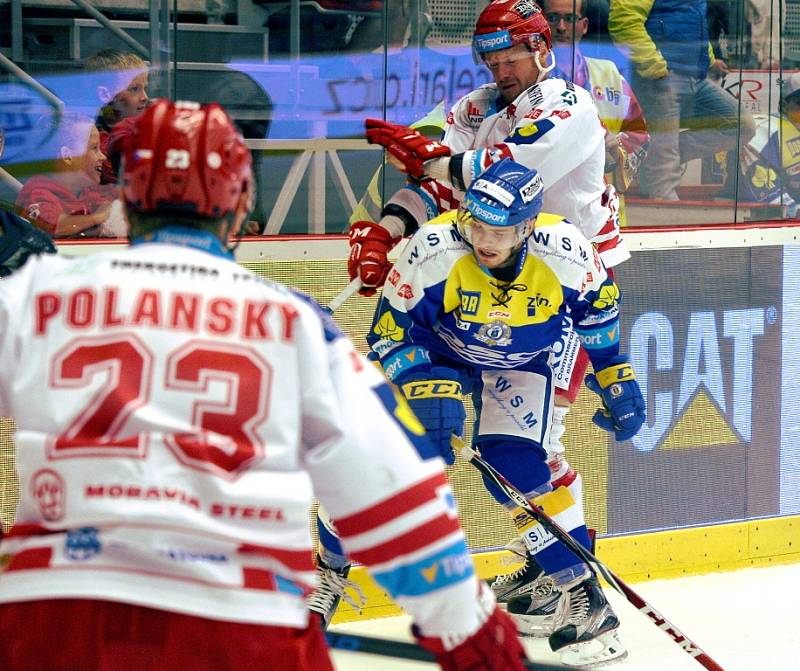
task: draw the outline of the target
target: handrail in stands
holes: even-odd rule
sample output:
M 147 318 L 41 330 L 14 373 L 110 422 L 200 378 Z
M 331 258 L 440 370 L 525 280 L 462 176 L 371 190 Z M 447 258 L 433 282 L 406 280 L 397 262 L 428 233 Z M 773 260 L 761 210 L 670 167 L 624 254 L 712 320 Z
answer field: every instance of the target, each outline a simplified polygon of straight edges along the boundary
M 64 113 L 64 102 L 30 75 L 5 56 L 4 54 L 0 53 L 0 66 L 41 94 L 43 98 L 55 108 L 58 114 Z
M 124 30 L 120 28 L 93 6 L 84 0 L 71 0 L 71 2 L 77 6 L 120 39 L 122 40 L 135 51 L 146 60 L 150 60 L 150 51 Z
M 280 233 L 289 211 L 290 207 L 296 196 L 305 172 L 309 170 L 308 206 L 309 234 L 326 234 L 326 159 L 330 161 L 334 174 L 334 183 L 344 206 L 347 211 L 352 211 L 358 202 L 337 152 L 341 150 L 381 150 L 378 146 L 368 144 L 365 139 L 336 139 L 316 138 L 291 140 L 248 139 L 244 141 L 250 150 L 261 151 L 269 150 L 301 152 L 294 160 L 279 193 L 264 230 L 265 235 L 274 235 Z

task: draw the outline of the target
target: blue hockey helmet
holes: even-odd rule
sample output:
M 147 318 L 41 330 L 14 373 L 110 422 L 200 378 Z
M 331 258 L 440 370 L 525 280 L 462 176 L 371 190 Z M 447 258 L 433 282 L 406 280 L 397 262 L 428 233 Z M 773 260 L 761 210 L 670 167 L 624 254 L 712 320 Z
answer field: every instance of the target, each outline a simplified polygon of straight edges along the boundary
M 516 228 L 515 244 L 521 244 L 530 233 L 531 229 L 528 225 L 541 212 L 543 197 L 543 181 L 535 170 L 530 170 L 509 158 L 505 158 L 490 166 L 472 182 L 460 206 L 457 220 L 459 233 L 471 244 L 471 225 L 475 221 L 491 226 Z

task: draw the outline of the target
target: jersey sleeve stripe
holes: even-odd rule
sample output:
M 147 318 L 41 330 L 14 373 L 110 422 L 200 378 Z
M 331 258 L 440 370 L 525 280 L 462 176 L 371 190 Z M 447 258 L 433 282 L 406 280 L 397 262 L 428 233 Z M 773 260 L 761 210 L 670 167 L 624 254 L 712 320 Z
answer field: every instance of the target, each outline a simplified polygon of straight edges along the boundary
M 336 519 L 336 527 L 343 539 L 367 532 L 389 522 L 398 517 L 437 498 L 437 489 L 447 485 L 446 475 L 440 472 L 425 480 L 388 498 L 383 500 L 367 509 L 346 517 Z
M 377 571 L 373 573 L 375 580 L 394 597 L 417 597 L 452 585 L 468 578 L 474 574 L 474 568 L 465 541 L 461 537 L 458 541 L 431 555 L 409 564 L 389 571 Z
M 445 513 L 424 524 L 416 527 L 401 535 L 393 538 L 385 542 L 367 549 L 350 553 L 353 559 L 369 566 L 386 562 L 399 556 L 406 555 L 417 551 L 440 540 L 444 536 L 459 531 L 459 524 L 458 519 Z
M 50 566 L 53 555 L 53 549 L 50 547 L 39 547 L 26 549 L 12 555 L 7 565 L 4 570 L 7 572 L 46 568 Z
M 259 556 L 277 560 L 286 567 L 295 572 L 314 571 L 314 566 L 311 554 L 307 549 L 297 550 L 290 550 L 274 547 L 259 546 L 250 544 L 244 544 L 238 547 L 239 554 Z

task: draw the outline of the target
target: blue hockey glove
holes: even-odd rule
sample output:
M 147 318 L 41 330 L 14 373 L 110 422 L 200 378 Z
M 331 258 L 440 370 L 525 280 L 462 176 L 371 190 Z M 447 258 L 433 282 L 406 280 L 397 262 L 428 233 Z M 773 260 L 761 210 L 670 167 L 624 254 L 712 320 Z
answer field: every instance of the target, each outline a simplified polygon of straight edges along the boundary
M 611 365 L 597 372 L 586 376 L 585 381 L 588 388 L 598 394 L 602 400 L 603 407 L 594 414 L 592 421 L 601 428 L 609 432 L 613 432 L 617 441 L 629 440 L 638 432 L 646 418 L 645 402 L 642 395 L 633 370 L 625 356 L 617 356 L 612 359 Z
M 447 464 L 452 465 L 455 461 L 455 454 L 451 445 L 452 435 L 462 436 L 465 417 L 465 411 L 461 396 L 461 386 L 458 381 L 442 375 L 444 373 L 455 373 L 449 369 L 434 367 L 431 372 L 432 378 L 404 383 L 401 388 L 411 408 L 426 430 L 427 436 Z

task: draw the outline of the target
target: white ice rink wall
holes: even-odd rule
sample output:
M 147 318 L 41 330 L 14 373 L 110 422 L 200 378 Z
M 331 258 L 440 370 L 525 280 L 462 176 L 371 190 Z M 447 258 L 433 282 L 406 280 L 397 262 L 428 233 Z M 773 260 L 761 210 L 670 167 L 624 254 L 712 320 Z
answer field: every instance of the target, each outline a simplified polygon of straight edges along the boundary
M 800 486 L 800 335 L 800 228 L 763 224 L 746 228 L 709 227 L 688 231 L 630 230 L 625 236 L 634 257 L 617 270 L 623 292 L 622 343 L 629 351 L 648 403 L 648 422 L 635 440 L 618 444 L 590 423 L 597 401 L 584 389 L 568 419 L 567 445 L 569 460 L 584 475 L 586 516 L 599 535 L 598 553 L 615 571 L 628 580 L 690 574 L 736 567 L 800 560 Z M 343 236 L 275 236 L 243 241 L 236 258 L 254 272 L 299 288 L 327 304 L 346 284 L 347 241 Z M 486 577 L 508 569 L 499 550 L 514 534 L 511 522 L 487 494 L 472 467 L 459 463 L 448 472 L 458 497 L 463 522 L 480 572 Z M 0 420 L 0 512 L 5 525 L 11 524 L 15 502 L 10 422 Z M 362 351 L 376 300 L 354 296 L 334 316 Z M 374 585 L 364 582 L 370 597 L 366 615 L 382 615 L 395 611 Z M 110 247 L 101 243 L 62 244 L 61 254 L 86 254 Z M 354 617 L 344 608 L 339 618 Z

